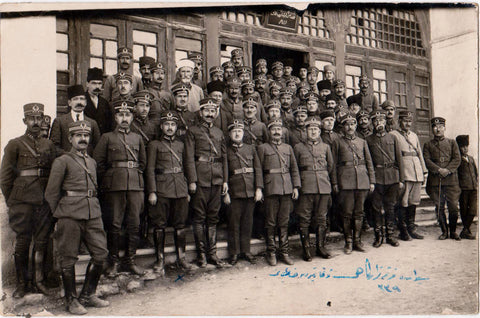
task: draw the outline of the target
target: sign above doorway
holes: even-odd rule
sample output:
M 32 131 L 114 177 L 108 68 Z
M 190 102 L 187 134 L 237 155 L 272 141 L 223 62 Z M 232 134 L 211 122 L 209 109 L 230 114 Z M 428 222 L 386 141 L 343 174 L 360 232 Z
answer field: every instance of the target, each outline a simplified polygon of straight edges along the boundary
M 278 9 L 265 13 L 264 26 L 270 28 L 276 29 L 288 32 L 297 32 L 298 20 L 298 15 L 294 11 Z

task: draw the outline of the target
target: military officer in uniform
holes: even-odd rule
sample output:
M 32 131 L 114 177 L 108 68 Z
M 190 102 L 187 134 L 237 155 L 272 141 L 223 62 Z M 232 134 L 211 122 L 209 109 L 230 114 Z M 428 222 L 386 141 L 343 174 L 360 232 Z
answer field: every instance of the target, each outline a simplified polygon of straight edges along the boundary
M 143 89 L 148 89 L 152 81 L 152 76 L 150 66 L 155 63 L 155 59 L 151 57 L 147 56 L 143 56 L 139 58 L 139 72 L 141 73 L 142 77 L 142 84 Z
M 394 236 L 395 209 L 400 187 L 403 191 L 404 186 L 403 179 L 403 172 L 401 152 L 398 142 L 393 135 L 386 132 L 386 116 L 385 111 L 381 110 L 371 112 L 370 116 L 374 129 L 373 134 L 366 138 L 372 159 L 375 171 L 375 189 L 371 197 L 372 202 L 375 238 L 373 246 L 378 248 L 382 245 L 384 237 L 384 229 L 383 224 L 385 224 L 386 234 L 386 243 L 395 246 L 400 245 Z M 382 206 L 385 212 L 382 216 Z
M 224 70 L 222 67 L 218 66 L 214 66 L 209 69 L 210 79 L 210 81 L 224 81 Z
M 272 100 L 266 107 L 268 118 L 269 116 L 269 121 L 272 121 L 278 119 L 278 120 L 282 120 L 281 115 L 281 105 L 279 101 L 277 100 Z M 283 122 L 282 124 L 282 133 L 281 138 L 283 143 L 285 143 L 289 144 L 290 140 L 290 135 L 289 130 L 288 128 L 283 126 Z M 270 136 L 270 131 L 269 134 Z
M 229 78 L 237 76 L 235 74 L 235 66 L 232 61 L 226 61 L 221 65 L 224 71 L 224 82 L 227 82 Z
M 293 148 L 297 143 L 303 143 L 307 142 L 307 132 L 306 121 L 308 116 L 307 113 L 307 108 L 304 106 L 299 106 L 293 110 L 294 119 L 296 124 L 290 129 L 290 144 Z
M 241 82 L 246 81 L 248 81 L 252 80 L 252 70 L 250 67 L 246 66 L 236 67 L 237 72 L 237 76 L 240 80 Z
M 469 139 L 469 135 L 459 135 L 455 138 L 459 147 L 461 155 L 461 163 L 458 169 L 459 184 L 461 189 L 460 200 L 460 212 L 463 228 L 460 234 L 461 238 L 474 240 L 475 236 L 470 230 L 473 220 L 477 213 L 478 201 L 478 170 L 474 158 L 468 154 Z
M 381 104 L 382 109 L 386 112 L 386 131 L 389 132 L 398 128 L 397 121 L 396 123 L 395 116 L 396 106 L 392 100 L 387 100 Z
M 131 75 L 131 93 L 135 93 L 137 91 L 142 89 L 142 79 L 138 76 L 132 74 L 131 66 L 133 62 L 133 52 L 131 48 L 122 47 L 117 50 L 118 73 L 116 74 L 123 73 Z M 103 96 L 108 102 L 112 102 L 115 99 L 119 98 L 121 94 L 118 87 L 117 83 L 117 79 L 115 75 L 109 75 L 105 81 L 104 86 Z
M 36 289 L 44 294 L 48 292 L 43 282 L 44 278 L 44 262 L 48 239 L 54 224 L 48 204 L 44 199 L 44 193 L 52 163 L 56 156 L 56 150 L 54 145 L 50 140 L 40 137 L 40 125 L 44 115 L 44 105 L 39 103 L 30 103 L 23 106 L 24 114 L 23 122 L 27 126 L 25 134 L 8 142 L 4 150 L 4 155 L 1 166 L 0 180 L 1 189 L 8 207 L 8 212 L 9 225 L 16 235 L 14 250 L 14 255 L 17 283 L 13 298 L 21 298 L 30 291 L 29 264 L 29 257 L 30 245 L 33 238 L 33 247 L 34 281 Z
M 422 151 L 418 137 L 415 133 L 411 131 L 411 127 L 413 118 L 413 113 L 409 111 L 399 111 L 399 129 L 389 132 L 395 136 L 401 151 L 402 157 L 402 163 L 398 166 L 404 171 L 400 171 L 400 174 L 403 175 L 404 186 L 404 191 L 401 192 L 399 206 L 397 212 L 397 225 L 399 229 L 401 239 L 407 241 L 413 238 L 422 240 L 423 236 L 417 233 L 415 227 L 415 218 L 416 206 L 420 204 L 421 196 L 421 187 L 427 173 Z
M 369 92 L 369 89 L 371 81 L 367 76 L 368 75 L 362 75 L 359 79 L 359 83 L 358 84 L 360 88 L 360 92 L 358 94 L 352 95 L 359 99 L 360 103 L 359 104 L 361 108 L 369 113 L 373 110 L 375 110 L 379 109 L 379 104 L 378 99 L 373 93 Z
M 347 108 L 348 106 L 346 99 L 345 90 L 345 82 L 341 80 L 338 79 L 333 81 L 332 87 L 334 92 L 334 96 L 337 101 L 337 103 L 339 106 Z
M 284 88 L 285 86 L 285 79 L 283 78 L 284 72 L 284 64 L 280 61 L 275 61 L 271 66 L 271 70 L 272 80 L 280 84 L 281 88 Z
M 360 138 L 365 139 L 373 133 L 370 120 L 370 115 L 367 111 L 363 110 L 361 110 L 356 114 L 357 124 L 358 122 L 357 134 Z
M 309 229 L 311 227 L 315 229 L 316 237 L 316 254 L 323 258 L 330 258 L 331 256 L 325 247 L 327 228 L 327 216 L 328 208 L 332 186 L 337 185 L 335 166 L 331 151 L 330 146 L 323 142 L 320 137 L 321 125 L 321 120 L 317 117 L 309 117 L 306 122 L 307 140 L 305 143 L 297 143 L 294 147 L 294 151 L 300 173 L 302 187 L 298 203 L 296 206 L 296 213 L 299 217 L 299 226 L 300 234 L 303 250 L 303 257 L 305 261 L 311 261 L 312 259 L 310 252 Z
M 237 263 L 239 255 L 243 256 L 246 260 L 253 264 L 257 263 L 250 251 L 250 241 L 252 233 L 253 219 L 253 214 L 255 206 L 255 202 L 260 202 L 263 196 L 262 191 L 263 183 L 261 165 L 254 144 L 244 144 L 242 140 L 244 136 L 243 125 L 242 120 L 234 120 L 228 127 L 230 140 L 227 151 L 230 191 L 225 195 L 224 202 L 231 205 L 231 210 L 228 219 L 228 241 L 229 263 L 234 266 Z
M 179 83 L 173 86 L 172 86 L 171 90 L 174 96 L 174 101 L 175 105 L 174 110 L 176 110 L 179 120 L 177 124 L 177 133 L 176 133 L 180 140 L 184 142 L 186 137 L 186 133 L 189 127 L 194 125 L 197 118 L 196 114 L 189 111 L 188 108 L 189 92 L 189 88 L 186 84 Z
M 286 127 L 286 128 L 290 128 L 294 127 L 295 123 L 295 121 L 294 116 L 292 112 L 293 92 L 288 88 L 282 88 L 280 91 L 280 96 L 279 100 L 281 104 L 281 113 L 283 122 Z
M 228 165 L 226 153 L 226 142 L 223 133 L 219 128 L 214 126 L 214 121 L 218 114 L 218 105 L 211 97 L 201 100 L 200 107 L 200 119 L 198 124 L 188 128 L 185 146 L 186 156 L 185 165 L 189 191 L 192 195 L 191 206 L 193 211 L 192 220 L 197 253 L 197 262 L 200 267 L 206 267 L 207 261 L 219 267 L 223 267 L 223 263 L 216 255 L 217 225 L 219 221 L 219 212 L 221 205 L 221 198 L 228 190 Z
M 154 125 L 158 126 L 160 122 L 160 115 L 163 110 L 172 109 L 174 105 L 173 97 L 171 93 L 163 87 L 163 83 L 165 79 L 166 75 L 166 70 L 164 66 L 161 62 L 155 62 L 150 65 L 150 71 L 152 75 L 152 81 L 147 90 L 152 94 L 154 98 L 151 102 L 151 107 L 149 117 L 152 121 Z
M 435 202 L 439 222 L 442 233 L 438 239 L 445 240 L 450 232 L 450 239 L 461 240 L 456 231 L 459 210 L 458 205 L 461 190 L 459 186 L 457 170 L 461 162 L 461 158 L 457 143 L 451 139 L 445 138 L 445 119 L 441 117 L 433 117 L 431 122 L 434 138 L 424 144 L 423 154 L 426 166 L 429 172 L 427 180 L 426 190 L 431 199 Z M 445 200 L 447 204 L 449 214 L 448 227 L 445 211 Z
M 134 132 L 142 136 L 143 141 L 145 145 L 156 138 L 158 134 L 158 128 L 154 123 L 150 121 L 149 116 L 150 111 L 151 103 L 154 97 L 148 90 L 142 90 L 137 92 L 132 96 L 135 104 L 134 111 L 134 120 L 132 121 L 131 128 L 132 132 Z
M 72 122 L 87 120 L 91 123 L 92 129 L 91 141 L 87 152 L 91 155 L 93 153 L 93 149 L 100 139 L 100 131 L 96 121 L 88 117 L 83 113 L 87 103 L 84 88 L 80 85 L 74 85 L 69 87 L 67 91 L 68 97 L 68 104 L 71 110 L 69 113 L 60 116 L 54 119 L 51 131 L 50 138 L 57 148 L 59 154 L 70 151 L 71 145 L 69 138 L 68 125 Z
M 241 67 L 244 63 L 243 58 L 244 57 L 243 50 L 239 48 L 231 51 L 231 61 L 234 67 L 237 68 Z
M 70 151 L 65 153 L 54 161 L 46 189 L 45 196 L 57 221 L 55 234 L 65 294 L 67 311 L 75 315 L 82 315 L 87 313 L 86 307 L 109 307 L 108 301 L 102 300 L 95 295 L 97 284 L 106 264 L 108 255 L 106 237 L 102 220 L 100 204 L 97 195 L 96 161 L 86 153 L 92 129 L 89 121 L 78 121 L 69 124 L 69 137 L 72 147 Z M 75 284 L 75 264 L 78 259 L 78 253 L 81 242 L 85 243 L 91 255 L 91 259 L 88 265 L 83 288 L 77 301 Z
M 164 249 L 165 243 L 165 232 L 168 222 L 171 217 L 174 230 L 174 235 L 177 260 L 177 265 L 184 270 L 190 270 L 191 266 L 187 262 L 185 258 L 186 234 L 185 228 L 188 216 L 188 203 L 189 199 L 186 179 L 184 173 L 185 148 L 184 143 L 176 138 L 176 132 L 179 119 L 178 114 L 174 111 L 167 110 L 162 113 L 161 118 L 161 125 L 162 135 L 160 139 L 152 141 L 148 146 L 146 177 L 146 183 L 148 195 L 148 200 L 151 206 L 149 210 L 150 217 L 154 230 L 154 237 L 156 260 L 154 267 L 155 272 L 163 276 L 165 275 L 165 271 L 164 267 L 165 261 Z
M 141 136 L 130 129 L 133 118 L 134 103 L 130 101 L 123 101 L 119 100 L 113 103 L 117 126 L 115 130 L 102 136 L 94 152 L 94 158 L 98 165 L 98 174 L 102 181 L 101 185 L 105 193 L 106 204 L 111 210 L 111 223 L 107 225 L 109 240 L 109 250 L 111 265 L 108 271 L 110 276 L 115 276 L 118 272 L 120 263 L 119 258 L 119 243 L 122 224 L 125 220 L 127 237 L 125 256 L 126 267 L 129 272 L 139 275 L 143 274 L 143 270 L 136 265 L 134 261 L 139 238 L 140 214 L 144 206 L 144 183 L 143 174 L 146 164 L 146 153 L 144 144 Z
M 357 124 L 356 118 L 349 113 L 340 119 L 343 129 L 344 135 L 340 138 L 334 141 L 332 147 L 332 152 L 337 168 L 337 177 L 338 187 L 334 187 L 335 192 L 339 192 L 338 199 L 342 208 L 345 243 L 344 252 L 349 255 L 352 251 L 352 248 L 361 252 L 365 252 L 361 239 L 362 222 L 364 215 L 364 202 L 369 192 L 374 192 L 375 176 L 369 149 L 366 141 L 356 136 L 355 132 Z M 352 231 L 353 233 L 353 247 L 352 244 Z
M 274 119 L 268 125 L 270 136 L 270 141 L 261 145 L 257 148 L 258 155 L 262 166 L 263 172 L 265 204 L 265 220 L 267 252 L 266 259 L 269 265 L 273 266 L 277 265 L 275 235 L 277 229 L 279 234 L 279 258 L 288 265 L 293 265 L 293 262 L 289 255 L 288 226 L 289 216 L 293 209 L 293 204 L 292 199 L 297 201 L 299 194 L 299 190 L 301 183 L 297 163 L 291 146 L 282 142 L 283 126 L 282 120 Z
M 310 87 L 311 91 L 312 92 L 317 94 L 318 96 L 319 92 L 319 91 L 316 84 L 317 84 L 317 80 L 319 71 L 315 66 L 309 66 L 307 70 L 307 81 Z
M 246 144 L 257 146 L 268 141 L 268 132 L 265 124 L 256 118 L 257 111 L 257 103 L 252 97 L 243 101 L 243 105 L 244 119 L 243 123 L 244 127 L 243 142 Z
M 241 94 L 241 80 L 237 77 L 232 77 L 227 80 L 226 87 L 227 94 L 223 99 L 223 107 L 222 111 L 226 114 L 231 121 L 234 119 L 243 119 L 242 97 Z

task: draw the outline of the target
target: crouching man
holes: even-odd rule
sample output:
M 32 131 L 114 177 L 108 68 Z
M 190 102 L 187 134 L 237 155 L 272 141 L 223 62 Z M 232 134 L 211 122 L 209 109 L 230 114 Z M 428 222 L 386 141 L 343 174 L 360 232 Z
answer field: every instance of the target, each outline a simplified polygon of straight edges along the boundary
M 97 195 L 96 161 L 86 153 L 92 130 L 90 122 L 86 121 L 77 121 L 69 124 L 69 141 L 72 145 L 71 150 L 54 161 L 46 190 L 45 197 L 51 208 L 54 217 L 58 219 L 56 227 L 56 239 L 58 243 L 58 250 L 66 301 L 66 310 L 75 315 L 82 315 L 87 313 L 86 307 L 109 307 L 108 301 L 102 300 L 95 295 L 96 288 L 108 256 L 106 237 L 103 226 L 99 201 Z M 75 264 L 78 259 L 79 246 L 81 242 L 85 243 L 92 256 L 86 272 L 84 285 L 79 298 L 76 297 L 75 278 Z

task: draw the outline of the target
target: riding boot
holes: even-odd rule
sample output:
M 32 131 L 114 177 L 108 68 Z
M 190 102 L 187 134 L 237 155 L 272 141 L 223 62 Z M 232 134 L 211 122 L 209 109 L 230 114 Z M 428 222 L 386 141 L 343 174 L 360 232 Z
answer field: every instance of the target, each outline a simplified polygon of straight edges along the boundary
M 100 308 L 109 306 L 109 302 L 98 298 L 95 294 L 98 282 L 105 266 L 94 264 L 90 262 L 87 267 L 84 284 L 78 300 L 83 307 L 93 307 Z
M 384 236 L 383 230 L 383 226 L 379 225 L 375 225 L 374 231 L 375 241 L 374 239 L 373 247 L 377 248 L 381 246 L 383 244 Z
M 331 254 L 329 253 L 325 247 L 327 231 L 326 228 L 320 226 L 316 228 L 316 255 L 321 257 L 327 259 L 331 258 Z
M 299 232 L 303 250 L 303 259 L 308 262 L 312 261 L 312 257 L 310 251 L 309 232 L 308 228 L 301 228 Z
M 282 227 L 280 228 L 279 229 L 279 256 L 282 261 L 288 265 L 293 265 L 294 263 L 292 259 L 290 258 L 289 253 L 288 227 Z
M 351 254 L 353 248 L 352 245 L 353 240 L 352 239 L 352 234 L 351 219 L 347 218 L 344 218 L 343 226 L 344 230 L 345 245 L 344 249 L 344 253 L 347 254 Z
M 439 217 L 438 219 L 439 223 L 442 233 L 438 238 L 440 240 L 444 240 L 448 238 L 448 228 L 446 223 L 446 219 Z
M 355 219 L 354 222 L 354 231 L 353 250 L 355 250 L 361 252 L 365 252 L 364 247 L 363 249 L 363 244 L 361 241 L 361 236 L 362 226 L 363 224 L 362 219 Z
M 266 257 L 267 262 L 270 266 L 274 266 L 277 264 L 276 253 L 275 231 L 275 229 L 273 228 L 266 228 L 266 248 L 267 246 Z
M 407 208 L 405 207 L 400 206 L 398 207 L 397 216 L 397 225 L 400 233 L 399 236 L 400 239 L 406 241 L 411 241 L 412 239 L 409 234 L 408 232 L 407 225 Z
M 394 224 L 392 223 L 387 223 L 386 226 L 386 243 L 391 245 L 392 246 L 396 247 L 399 246 L 399 243 L 394 236 Z
M 32 256 L 33 262 L 33 279 L 34 285 L 37 291 L 45 295 L 49 295 L 50 293 L 48 289 L 45 285 L 45 273 L 44 268 L 45 270 L 46 250 L 46 246 L 42 248 L 34 248 L 33 251 L 33 258 Z
M 15 262 L 16 272 L 17 283 L 15 291 L 13 293 L 13 298 L 23 298 L 29 290 L 28 285 L 28 250 L 27 253 L 16 253 L 14 255 Z
M 74 315 L 83 315 L 87 313 L 87 310 L 83 306 L 78 300 L 76 296 L 75 274 L 75 270 L 74 265 L 70 267 L 62 269 L 62 278 L 64 289 L 66 304 L 66 310 Z
M 110 242 L 109 259 L 110 257 L 110 266 L 106 271 L 108 278 L 112 278 L 118 275 L 119 271 L 120 264 L 119 251 L 119 245 L 120 235 L 118 234 L 110 234 L 109 236 L 111 237 Z
M 156 228 L 153 234 L 155 250 L 156 260 L 153 266 L 153 268 L 154 272 L 158 274 L 162 277 L 165 276 L 164 245 L 165 247 L 165 229 L 162 229 Z
M 208 247 L 207 258 L 208 262 L 214 265 L 218 268 L 223 268 L 225 264 L 224 262 L 219 259 L 216 253 L 217 251 L 216 245 L 217 241 L 217 229 L 216 225 L 212 225 L 207 228 L 208 243 Z
M 450 214 L 449 217 L 449 222 L 450 238 L 453 239 L 458 240 L 462 240 L 456 232 L 457 222 L 457 217 L 450 217 Z
M 185 251 L 186 245 L 186 236 L 185 229 L 176 229 L 174 233 L 177 261 L 177 265 L 180 269 L 185 270 L 187 271 L 192 269 L 192 267 L 186 260 L 186 255 Z
M 193 227 L 194 237 L 196 246 L 197 254 L 197 263 L 200 268 L 204 268 L 207 266 L 206 247 L 206 238 L 204 226 L 203 224 L 194 224 Z
M 410 206 L 406 208 L 407 213 L 406 217 L 407 225 L 407 229 L 409 234 L 411 238 L 416 239 L 423 239 L 424 237 L 416 232 L 415 219 L 416 212 L 416 208 L 415 204 Z
M 131 273 L 137 275 L 144 275 L 145 273 L 144 269 L 139 266 L 135 264 L 135 257 L 138 244 L 139 240 L 139 237 L 137 233 L 133 234 L 129 233 L 128 236 L 127 247 L 125 253 L 125 261 L 126 269 Z

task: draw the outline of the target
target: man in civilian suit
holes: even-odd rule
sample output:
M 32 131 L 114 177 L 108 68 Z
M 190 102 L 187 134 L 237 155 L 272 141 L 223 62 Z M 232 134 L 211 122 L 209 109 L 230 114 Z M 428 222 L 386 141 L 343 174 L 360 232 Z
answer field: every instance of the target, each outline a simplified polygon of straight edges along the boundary
M 101 134 L 112 131 L 113 118 L 110 106 L 107 100 L 101 96 L 103 80 L 103 70 L 98 68 L 89 68 L 87 75 L 87 92 L 85 93 L 86 101 L 86 106 L 83 113 L 88 117 L 94 119 L 97 123 Z

